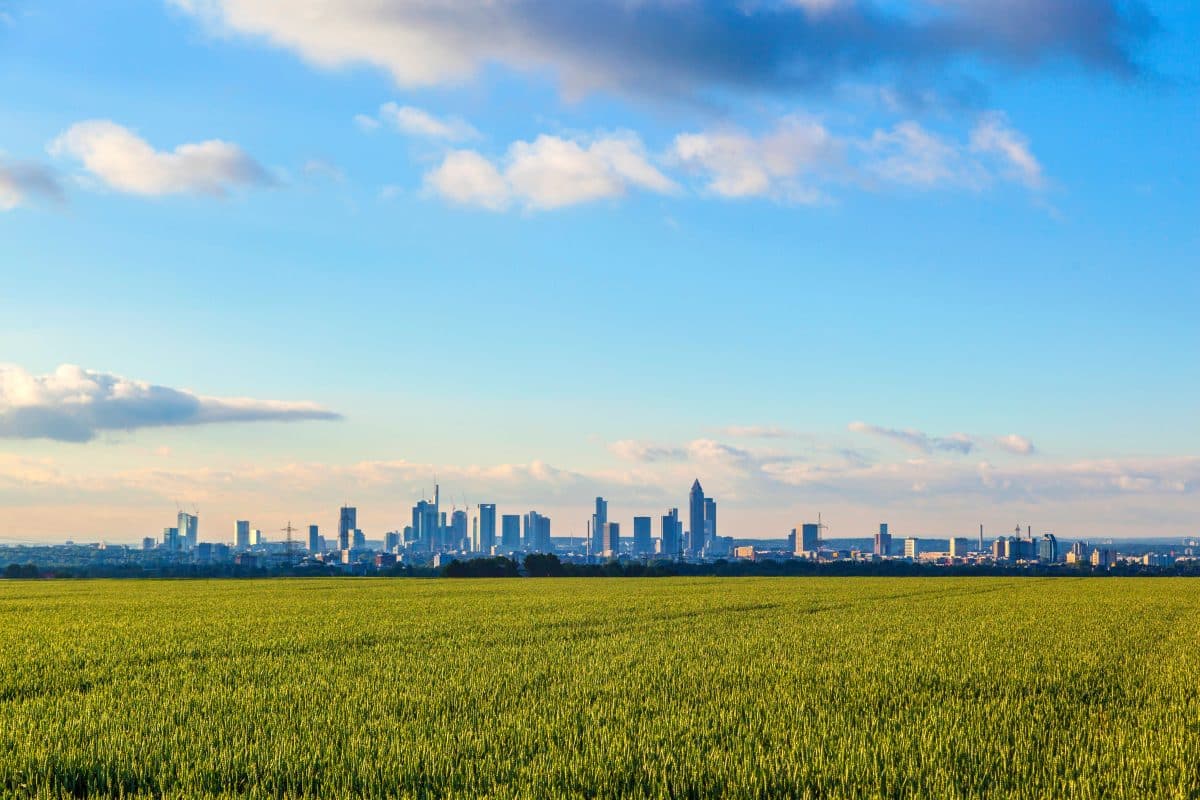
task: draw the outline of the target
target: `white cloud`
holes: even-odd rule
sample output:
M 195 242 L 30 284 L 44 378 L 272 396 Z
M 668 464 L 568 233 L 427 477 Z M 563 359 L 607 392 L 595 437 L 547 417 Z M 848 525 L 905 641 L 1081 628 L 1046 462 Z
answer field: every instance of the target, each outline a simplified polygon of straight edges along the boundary
M 530 209 L 553 209 L 623 195 L 634 188 L 663 193 L 675 192 L 677 185 L 649 162 L 639 138 L 630 134 L 602 135 L 585 141 L 542 134 L 532 142 L 520 141 L 512 143 L 500 167 L 473 150 L 460 150 L 449 153 L 441 164 L 425 176 L 426 187 L 456 203 L 500 210 L 515 199 Z
M 274 182 L 267 171 L 235 144 L 219 140 L 211 140 L 180 145 L 172 151 L 158 151 L 131 130 L 108 120 L 89 120 L 75 124 L 51 143 L 48 150 L 54 155 L 74 157 L 82 162 L 85 169 L 109 187 L 120 192 L 143 195 L 191 194 L 222 195 L 235 186 L 267 185 Z
M 887 428 L 862 422 L 853 422 L 848 425 L 848 429 L 854 432 L 869 434 L 896 442 L 908 449 L 923 453 L 931 453 L 937 451 L 969 454 L 977 447 L 971 436 L 962 433 L 956 433 L 943 437 L 935 437 L 914 429 L 897 429 Z
M 984 116 L 970 134 L 970 148 L 972 152 L 996 156 L 1000 160 L 1002 173 L 1009 179 L 1020 182 L 1032 190 L 1041 189 L 1045 183 L 1041 164 L 1033 154 L 1026 136 L 1009 125 L 1006 117 L 1000 112 L 990 112 Z
M 28 204 L 34 200 L 62 201 L 65 197 L 61 186 L 54 172 L 43 166 L 32 162 L 18 161 L 7 159 L 0 153 L 0 211 L 8 211 Z
M 800 437 L 799 432 L 776 426 L 752 425 L 730 425 L 719 429 L 719 432 L 727 436 L 738 438 L 790 439 Z
M 410 106 L 400 106 L 393 102 L 387 102 L 380 107 L 378 118 L 400 132 L 408 135 L 457 142 L 480 138 L 479 131 L 463 120 L 456 117 L 438 117 L 424 110 Z
M 459 205 L 477 206 L 496 211 L 502 210 L 509 205 L 511 194 L 510 188 L 504 177 L 494 164 L 478 153 L 470 150 L 458 150 L 447 154 L 440 165 L 425 175 L 424 182 L 427 189 Z
M 1004 436 L 996 437 L 995 444 L 1002 449 L 1015 454 L 1024 455 L 1032 455 L 1036 450 L 1032 441 L 1025 437 L 1015 434 L 1009 434 Z
M 814 202 L 820 199 L 821 193 L 798 180 L 806 173 L 826 171 L 837 166 L 842 159 L 843 143 L 818 122 L 794 117 L 782 119 L 773 131 L 758 138 L 740 131 L 686 133 L 675 137 L 671 154 L 680 164 L 702 174 L 706 180 L 706 190 L 720 196 L 730 198 L 769 196 L 799 202 Z
M 41 438 L 77 442 L 89 441 L 101 432 L 110 430 L 131 431 L 139 428 L 272 420 L 338 419 L 339 415 L 312 403 L 211 397 L 64 364 L 48 375 L 35 375 L 16 365 L 0 364 L 0 438 Z
M 984 188 L 989 181 L 989 175 L 980 165 L 964 156 L 960 146 L 924 128 L 915 121 L 903 121 L 887 131 L 877 129 L 865 147 L 869 157 L 863 167 L 867 173 L 885 182 L 906 185 L 924 189 L 948 187 L 959 187 L 978 190 Z

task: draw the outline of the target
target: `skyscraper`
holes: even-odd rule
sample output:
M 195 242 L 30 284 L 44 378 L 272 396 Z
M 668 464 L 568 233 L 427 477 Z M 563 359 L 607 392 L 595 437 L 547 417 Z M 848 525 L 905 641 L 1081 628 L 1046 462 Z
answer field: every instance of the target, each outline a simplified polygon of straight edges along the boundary
M 891 536 L 889 532 L 887 523 L 880 523 L 878 532 L 875 537 L 873 551 L 876 556 L 884 557 L 890 555 L 891 545 Z
M 308 525 L 308 548 L 310 552 L 315 553 L 320 550 L 320 544 L 319 525 Z
M 413 539 L 424 548 L 431 551 L 436 551 L 441 545 L 440 529 L 441 525 L 436 504 L 422 499 L 413 507 L 411 515 L 411 524 Z
M 606 522 L 603 527 L 602 532 L 602 548 L 601 553 L 604 558 L 617 558 L 620 554 L 620 541 L 619 524 L 614 522 Z
M 480 552 L 489 553 L 496 542 L 496 504 L 479 504 L 478 509 L 479 541 L 478 548 Z
M 1050 533 L 1044 534 L 1039 542 L 1038 551 L 1038 560 L 1045 563 L 1054 563 L 1058 561 L 1059 553 L 1057 540 L 1055 536 Z
M 690 538 L 688 544 L 688 555 L 693 558 L 700 558 L 704 552 L 705 540 L 705 497 L 700 482 L 696 479 L 691 489 L 689 497 L 689 530 Z
M 712 544 L 718 534 L 717 529 L 717 512 L 715 499 L 710 497 L 706 497 L 704 505 L 705 533 L 705 540 L 708 545 Z
M 682 537 L 681 530 L 682 524 L 679 518 L 678 508 L 672 508 L 660 518 L 660 531 L 661 555 L 672 558 L 678 558 L 681 554 Z
M 350 550 L 352 541 L 351 540 L 353 531 L 357 528 L 357 512 L 355 507 L 343 506 L 340 510 L 339 518 L 338 537 L 338 546 L 339 550 Z
M 799 534 L 796 544 L 796 553 L 815 553 L 819 547 L 819 525 L 815 523 L 804 523 L 799 526 Z
M 466 511 L 461 509 L 455 509 L 451 515 L 451 520 L 447 535 L 445 544 L 449 546 L 453 549 L 465 549 L 469 547 L 467 524 L 468 515 Z
M 633 538 L 632 545 L 633 553 L 638 556 L 644 556 L 652 553 L 652 521 L 650 516 L 634 516 L 633 521 Z
M 235 523 L 235 548 L 245 549 L 250 546 L 250 522 L 247 520 L 237 520 Z
M 524 546 L 526 550 L 538 553 L 551 553 L 550 530 L 550 519 L 532 510 L 524 518 Z
M 599 556 L 603 550 L 603 527 L 608 521 L 607 511 L 608 507 L 607 501 L 601 497 L 596 497 L 594 514 L 591 519 L 591 533 L 590 551 L 593 556 Z
M 504 549 L 509 550 L 515 550 L 520 548 L 521 522 L 521 517 L 515 514 L 511 515 L 506 514 L 502 516 L 501 523 L 501 544 Z
M 179 511 L 177 519 L 177 526 L 179 533 L 181 549 L 190 550 L 195 549 L 198 542 L 198 516 Z
M 163 529 L 163 548 L 166 550 L 175 551 L 180 549 L 179 529 L 176 527 L 169 527 Z
M 914 537 L 905 538 L 904 545 L 904 554 L 905 558 L 911 559 L 915 560 L 919 558 L 920 552 L 920 540 Z

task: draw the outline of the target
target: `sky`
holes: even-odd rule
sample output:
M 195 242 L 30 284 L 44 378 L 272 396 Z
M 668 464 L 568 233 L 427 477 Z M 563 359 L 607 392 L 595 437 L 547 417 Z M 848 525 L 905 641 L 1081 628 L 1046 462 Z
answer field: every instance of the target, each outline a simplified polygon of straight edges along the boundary
M 172 525 L 177 508 L 200 509 L 200 540 L 230 541 L 235 518 L 274 535 L 289 522 L 334 528 L 341 503 L 355 504 L 368 538 L 405 525 L 413 503 L 440 483 L 444 507 L 497 503 L 500 513 L 548 512 L 554 536 L 583 535 L 593 497 L 607 496 L 613 521 L 684 507 L 693 478 L 717 499 L 719 534 L 776 538 L 820 514 L 830 537 L 868 536 L 885 520 L 895 535 L 940 536 L 1007 532 L 1018 524 L 1067 538 L 1196 536 L 1200 522 L 1200 5 L 1182 0 L 598 0 L 594 2 L 427 0 L 0 0 L 0 542 L 137 541 Z

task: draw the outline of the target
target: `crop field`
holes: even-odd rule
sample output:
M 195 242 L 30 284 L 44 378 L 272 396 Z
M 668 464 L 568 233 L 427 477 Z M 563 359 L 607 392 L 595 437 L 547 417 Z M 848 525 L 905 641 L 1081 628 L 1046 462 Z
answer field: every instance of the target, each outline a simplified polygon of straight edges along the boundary
M 425 797 L 1200 798 L 1200 582 L 1183 579 L 726 578 L 710 579 L 127 581 L 0 581 L 0 797 Z

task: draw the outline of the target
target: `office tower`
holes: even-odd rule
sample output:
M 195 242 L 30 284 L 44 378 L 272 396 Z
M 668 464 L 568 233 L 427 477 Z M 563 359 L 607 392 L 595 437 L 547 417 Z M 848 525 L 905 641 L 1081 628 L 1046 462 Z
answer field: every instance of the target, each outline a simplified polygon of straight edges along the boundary
M 596 497 L 595 504 L 595 510 L 590 522 L 590 551 L 593 556 L 598 556 L 603 550 L 603 526 L 608 522 L 608 503 L 603 497 Z
M 661 554 L 667 557 L 676 558 L 680 556 L 682 543 L 681 528 L 682 524 L 679 518 L 678 508 L 672 508 L 660 518 L 660 530 Z
M 879 532 L 875 535 L 873 551 L 875 555 L 883 557 L 890 555 L 891 549 L 891 536 L 888 529 L 888 523 L 880 523 L 879 528 Z
M 242 549 L 250 547 L 250 524 L 248 520 L 237 520 L 235 523 L 235 547 Z
M 352 532 L 352 549 L 361 550 L 366 548 L 366 542 L 365 535 L 361 529 L 355 528 Z
M 511 514 L 502 515 L 501 522 L 501 546 L 506 550 L 515 550 L 520 548 L 521 518 L 519 515 Z
M 155 546 L 155 540 L 151 537 L 144 537 L 142 541 L 142 550 L 153 550 Z
M 538 553 L 547 553 L 552 552 L 550 530 L 550 519 L 532 510 L 524 516 L 524 546 L 527 551 Z
M 633 519 L 633 541 L 632 543 L 633 553 L 638 556 L 644 556 L 652 553 L 652 521 L 650 516 L 635 516 Z
M 466 510 L 455 509 L 451 515 L 446 544 L 452 549 L 459 550 L 469 548 L 467 525 L 468 516 Z
M 172 551 L 180 549 L 179 534 L 179 529 L 176 527 L 169 527 L 163 529 L 163 539 L 162 544 L 164 549 Z
M 619 524 L 612 522 L 606 522 L 602 530 L 602 548 L 601 553 L 604 558 L 617 558 L 620 554 L 620 543 Z
M 706 497 L 704 506 L 705 522 L 705 542 L 712 543 L 718 535 L 717 526 L 716 504 L 715 499 Z
M 690 491 L 689 498 L 689 530 L 688 555 L 693 558 L 700 558 L 704 551 L 705 541 L 705 497 L 700 482 L 696 478 Z
M 1058 561 L 1058 544 L 1055 536 L 1050 533 L 1046 533 L 1042 537 L 1039 543 L 1038 550 L 1038 560 L 1045 563 L 1054 563 Z
M 198 516 L 179 511 L 177 518 L 177 527 L 180 539 L 181 549 L 187 550 L 191 550 L 195 548 L 198 542 Z
M 393 531 L 385 533 L 385 552 L 390 553 L 396 551 L 399 547 L 401 539 L 401 533 L 397 531 Z
M 955 537 L 950 539 L 949 546 L 949 553 L 952 558 L 965 558 L 969 552 L 970 544 L 970 540 L 964 537 Z
M 920 554 L 920 548 L 919 539 L 911 537 L 904 540 L 904 557 L 910 559 L 916 560 Z
M 800 548 L 802 552 L 816 553 L 819 548 L 819 525 L 815 523 L 803 523 L 800 527 Z
M 251 529 L 250 534 L 250 546 L 262 546 L 266 540 L 260 529 Z
M 478 509 L 479 543 L 478 552 L 490 553 L 496 542 L 496 504 L 479 504 Z
M 441 532 L 442 526 L 437 505 L 426 500 L 422 499 L 412 509 L 411 520 L 412 536 L 414 541 L 419 543 L 422 548 L 432 551 L 438 550 L 443 544 Z
M 308 547 L 309 551 L 315 553 L 321 550 L 320 544 L 319 525 L 308 525 Z
M 338 537 L 338 546 L 339 550 L 346 550 L 350 549 L 352 532 L 357 528 L 357 512 L 355 507 L 343 506 L 340 510 L 339 516 Z

